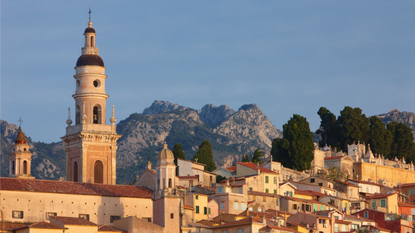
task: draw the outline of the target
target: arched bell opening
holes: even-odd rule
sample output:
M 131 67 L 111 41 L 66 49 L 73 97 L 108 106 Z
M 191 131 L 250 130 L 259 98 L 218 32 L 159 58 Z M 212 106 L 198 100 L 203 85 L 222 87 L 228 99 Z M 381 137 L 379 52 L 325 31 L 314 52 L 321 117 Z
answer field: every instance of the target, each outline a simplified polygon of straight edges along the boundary
M 93 124 L 101 124 L 102 119 L 101 114 L 101 106 L 99 105 L 97 105 L 93 107 Z

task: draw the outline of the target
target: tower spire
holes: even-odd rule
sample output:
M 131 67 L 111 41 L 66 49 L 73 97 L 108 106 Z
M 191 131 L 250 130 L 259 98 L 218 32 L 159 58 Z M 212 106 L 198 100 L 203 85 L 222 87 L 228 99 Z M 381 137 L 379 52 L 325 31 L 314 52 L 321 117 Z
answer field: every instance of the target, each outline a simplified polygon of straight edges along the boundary
M 19 126 L 19 128 L 21 128 L 21 124 L 23 121 L 20 117 L 18 121 L 20 123 Z

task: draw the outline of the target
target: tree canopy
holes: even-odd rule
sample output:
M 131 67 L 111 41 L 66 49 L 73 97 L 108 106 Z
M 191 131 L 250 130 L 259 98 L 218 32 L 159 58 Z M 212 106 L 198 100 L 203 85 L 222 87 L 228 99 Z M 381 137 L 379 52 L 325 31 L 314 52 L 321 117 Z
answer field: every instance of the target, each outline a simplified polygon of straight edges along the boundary
M 388 156 L 390 153 L 391 146 L 393 138 L 393 137 L 392 133 L 388 130 L 386 129 L 385 125 L 380 118 L 376 117 L 377 116 L 373 116 L 369 118 L 370 123 L 369 128 L 367 139 L 367 142 L 370 146 L 371 150 L 374 154 Z
M 403 123 L 396 122 L 392 122 L 387 125 L 387 130 L 392 133 L 393 139 L 390 149 L 390 154 L 386 157 L 393 160 L 396 156 L 398 159 L 406 158 L 409 163 L 409 159 L 410 160 L 414 161 L 414 155 L 415 143 L 413 142 L 414 138 L 413 139 L 413 134 L 408 126 Z
M 249 156 L 248 154 L 244 155 L 242 157 L 242 162 L 249 162 L 250 161 Z
M 213 156 L 210 142 L 207 140 L 205 140 L 200 144 L 199 149 L 192 159 L 194 161 L 196 161 L 197 158 L 197 162 L 202 163 L 206 165 L 205 168 L 206 171 L 214 171 L 216 168 L 216 166 L 213 160 Z
M 183 159 L 185 160 L 186 158 L 181 144 L 180 143 L 176 143 L 174 147 L 172 153 L 173 151 L 174 158 L 174 162 L 177 167 L 177 158 Z
M 361 108 L 353 108 L 346 106 L 340 113 L 340 115 L 336 121 L 335 126 L 335 137 L 337 142 L 336 145 L 340 150 L 347 151 L 347 146 L 359 141 L 362 142 L 367 142 L 367 134 L 369 130 L 369 119 L 363 114 Z
M 294 114 L 292 118 L 283 126 L 283 139 L 274 139 L 272 145 L 272 149 L 271 153 L 274 161 L 279 161 L 283 166 L 301 171 L 311 169 L 311 162 L 314 158 L 313 149 L 314 151 L 313 134 L 310 130 L 309 124 L 306 118 L 296 114 Z
M 322 139 L 319 144 L 320 147 L 324 147 L 326 145 L 331 145 L 329 146 L 335 145 L 335 128 L 336 116 L 328 110 L 328 109 L 324 107 L 320 107 L 319 111 L 316 113 L 320 116 L 321 120 L 320 129 L 317 130 L 316 133 L 321 135 Z
M 257 148 L 259 149 L 256 149 L 252 157 L 252 162 L 256 164 L 261 164 L 263 163 L 262 158 L 264 156 L 264 152 L 261 148 Z M 249 158 L 248 161 L 249 163 Z

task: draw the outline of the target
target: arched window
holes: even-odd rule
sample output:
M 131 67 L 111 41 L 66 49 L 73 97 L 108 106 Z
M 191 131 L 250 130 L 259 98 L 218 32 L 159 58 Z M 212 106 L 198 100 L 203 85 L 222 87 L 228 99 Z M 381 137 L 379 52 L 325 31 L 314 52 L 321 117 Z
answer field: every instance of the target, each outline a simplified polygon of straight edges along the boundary
M 78 165 L 76 161 L 74 162 L 73 171 L 73 180 L 74 182 L 78 182 Z
M 23 174 L 27 174 L 27 162 L 28 161 L 24 160 L 23 165 Z
M 11 163 L 11 174 L 14 175 L 15 173 L 15 163 L 14 159 Z
M 78 105 L 76 105 L 76 124 L 80 124 L 80 119 L 81 121 L 80 117 L 81 118 L 80 106 Z
M 169 179 L 168 183 L 169 181 L 168 186 L 170 188 L 172 188 L 172 179 L 170 177 Z
M 93 47 L 94 47 L 94 38 L 95 37 L 91 36 L 90 46 Z
M 97 160 L 94 165 L 94 183 L 103 183 L 103 163 L 99 160 Z
M 93 123 L 96 124 L 100 124 L 101 122 L 101 109 L 100 105 L 96 105 L 98 106 L 94 106 L 93 109 Z

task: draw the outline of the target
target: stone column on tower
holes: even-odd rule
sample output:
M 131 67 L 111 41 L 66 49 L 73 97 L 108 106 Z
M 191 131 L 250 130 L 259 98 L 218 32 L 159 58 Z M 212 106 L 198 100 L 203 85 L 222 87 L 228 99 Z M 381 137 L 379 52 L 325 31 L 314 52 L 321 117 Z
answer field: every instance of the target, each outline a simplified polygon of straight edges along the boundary
M 72 121 L 67 120 L 66 135 L 61 138 L 65 141 L 66 147 L 67 173 L 66 178 L 68 181 L 112 184 L 116 184 L 116 159 L 117 141 L 121 136 L 116 133 L 116 129 L 114 113 L 114 108 L 112 114 L 110 126 L 106 124 L 106 101 L 108 97 L 105 90 L 105 83 L 106 79 L 104 62 L 99 55 L 99 50 L 96 46 L 96 31 L 92 26 L 92 22 L 88 22 L 88 26 L 83 33 L 84 37 L 84 47 L 82 47 L 82 53 L 76 62 L 74 80 L 75 78 L 76 88 L 75 92 L 72 96 L 75 101 L 75 124 L 71 125 Z

